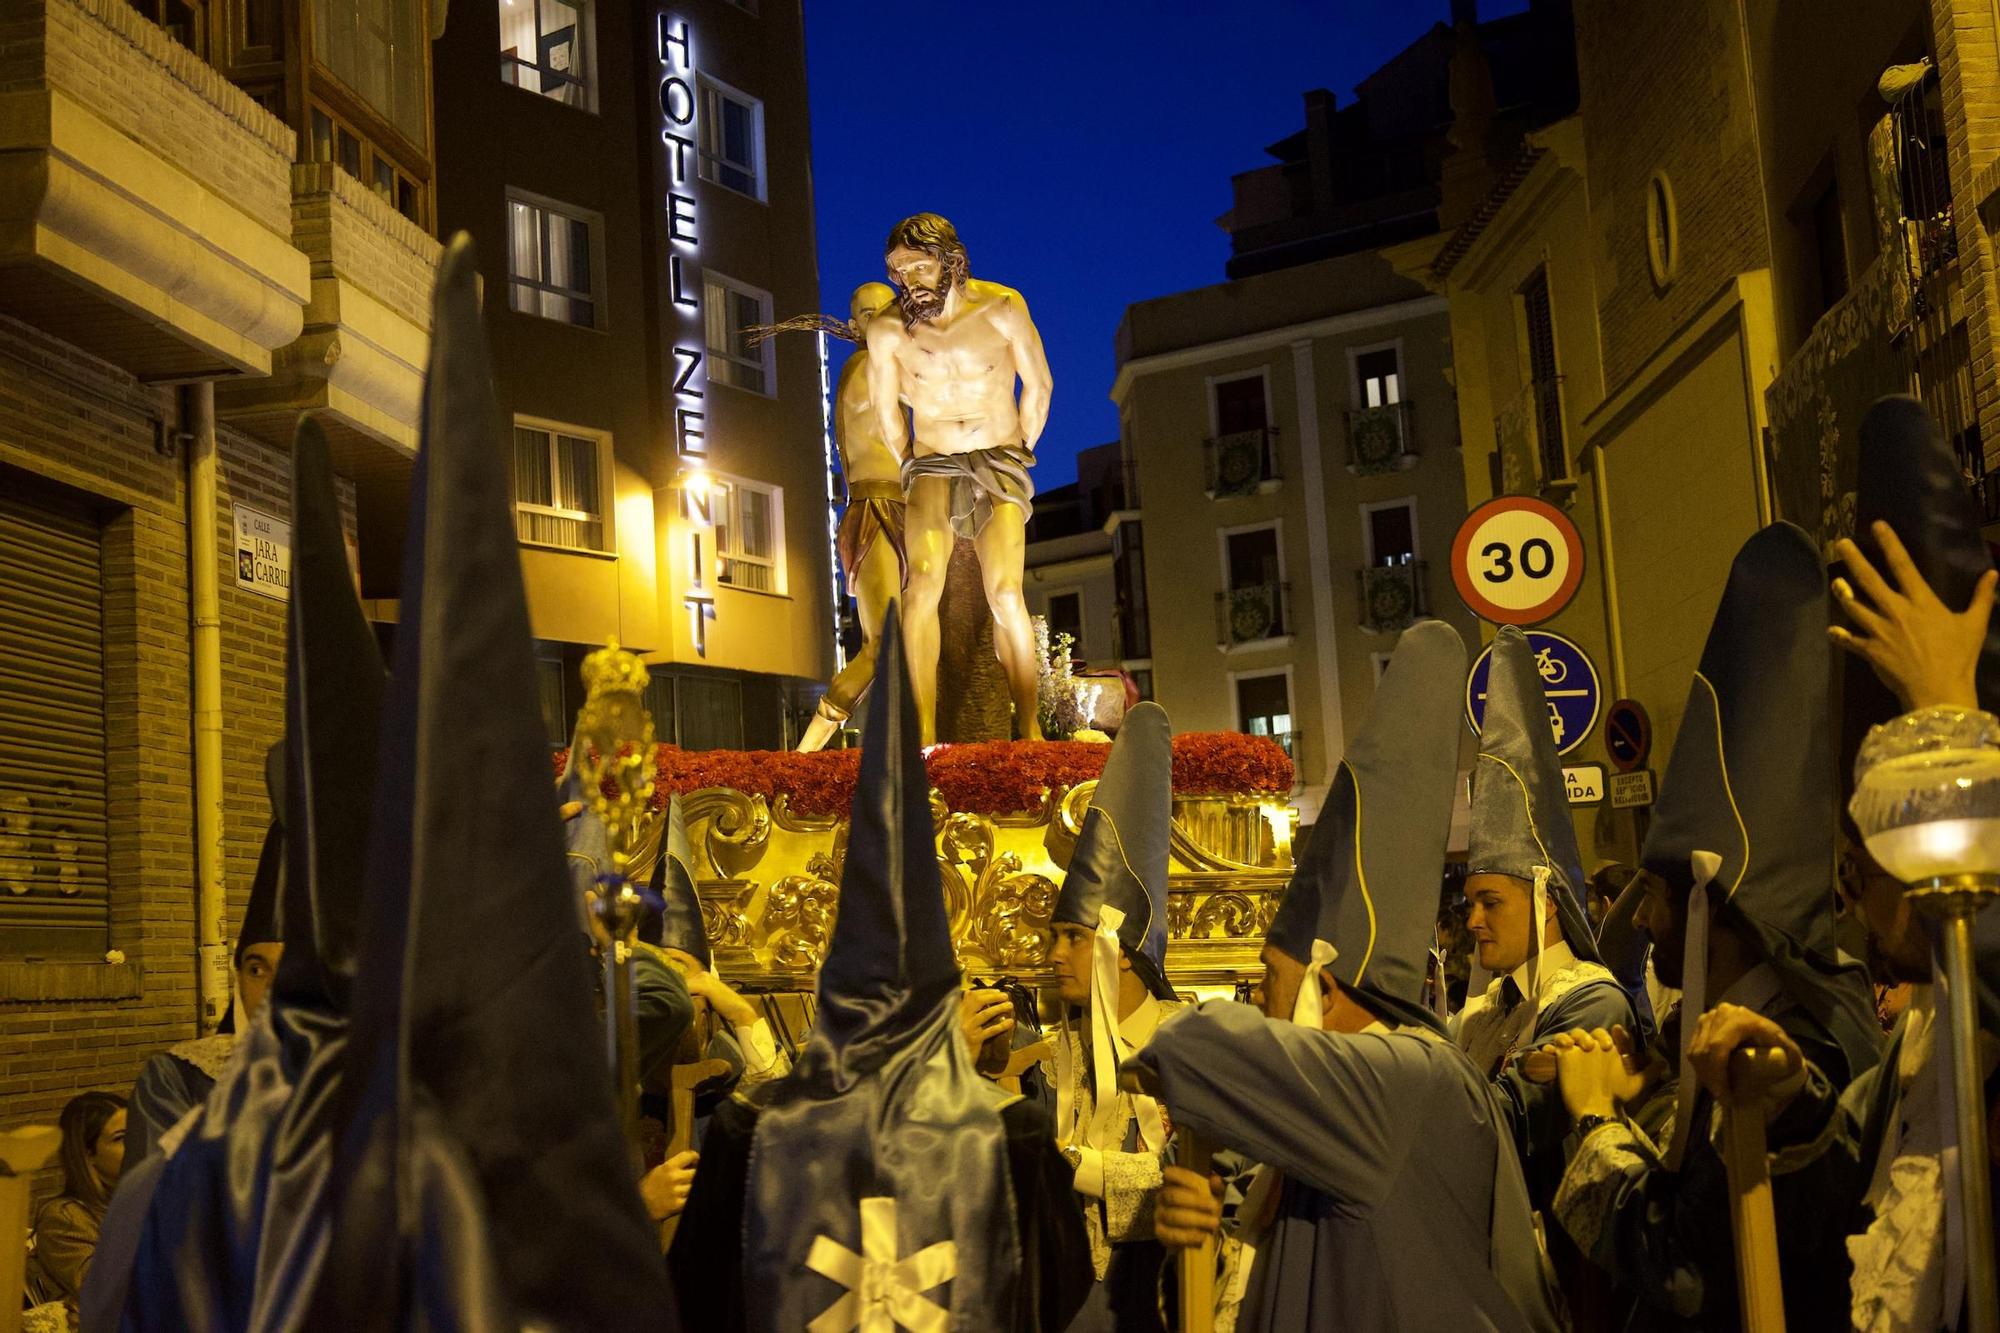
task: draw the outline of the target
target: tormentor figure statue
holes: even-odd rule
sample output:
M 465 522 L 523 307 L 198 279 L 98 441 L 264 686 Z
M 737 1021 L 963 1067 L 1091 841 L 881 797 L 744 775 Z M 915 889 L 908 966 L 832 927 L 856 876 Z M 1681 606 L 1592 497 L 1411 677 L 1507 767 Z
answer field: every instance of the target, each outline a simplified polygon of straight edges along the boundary
M 878 637 L 889 603 L 901 590 L 905 568 L 905 503 L 899 456 L 886 445 L 871 393 L 868 352 L 864 349 L 848 357 L 835 391 L 834 429 L 848 501 L 836 537 L 845 584 L 855 600 L 863 639 L 862 647 L 829 685 L 797 748 L 804 753 L 823 749 L 849 717 L 873 678 Z M 857 288 L 851 297 L 850 320 L 844 327 L 829 322 L 819 326 L 839 337 L 864 343 L 870 324 L 882 311 L 895 309 L 895 292 L 885 284 L 872 281 Z
M 940 602 L 956 533 L 973 538 L 995 630 L 995 649 L 1009 682 L 1019 736 L 1040 740 L 1037 712 L 1038 662 L 1022 589 L 1026 523 L 1031 513 L 1033 451 L 1047 421 L 1053 377 L 1021 293 L 999 284 L 970 278 L 966 251 L 950 221 L 925 212 L 899 222 L 890 234 L 884 252 L 901 319 L 875 318 L 866 329 L 868 391 L 884 445 L 899 458 L 907 496 L 907 571 L 901 616 L 912 689 L 926 745 L 935 739 Z M 901 402 L 910 407 L 910 427 L 906 431 Z

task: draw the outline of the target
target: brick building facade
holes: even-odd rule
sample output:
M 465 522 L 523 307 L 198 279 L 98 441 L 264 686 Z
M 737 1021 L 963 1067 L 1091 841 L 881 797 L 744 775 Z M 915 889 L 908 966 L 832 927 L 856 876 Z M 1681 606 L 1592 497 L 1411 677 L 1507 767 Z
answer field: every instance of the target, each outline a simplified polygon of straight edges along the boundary
M 301 410 L 317 410 L 333 443 L 354 550 L 400 545 L 400 492 L 413 458 L 437 244 L 427 228 L 428 193 L 399 187 L 429 173 L 403 142 L 395 170 L 363 170 L 390 156 L 352 136 L 371 114 L 348 105 L 339 131 L 322 134 L 314 97 L 347 98 L 314 64 L 310 30 L 287 26 L 298 63 L 265 62 L 256 78 L 233 79 L 266 0 L 227 0 L 191 10 L 122 0 L 24 0 L 0 14 L 0 1125 L 53 1120 L 69 1096 L 88 1087 L 127 1091 L 145 1060 L 227 1008 L 227 948 L 240 925 L 269 817 L 263 755 L 283 731 L 286 605 L 278 584 L 238 581 L 236 515 L 251 512 L 289 524 L 292 433 Z M 197 707 L 207 681 L 219 682 L 220 752 L 211 759 Z M 196 562 L 213 561 L 215 621 L 198 624 Z M 190 19 L 170 34 L 142 13 Z

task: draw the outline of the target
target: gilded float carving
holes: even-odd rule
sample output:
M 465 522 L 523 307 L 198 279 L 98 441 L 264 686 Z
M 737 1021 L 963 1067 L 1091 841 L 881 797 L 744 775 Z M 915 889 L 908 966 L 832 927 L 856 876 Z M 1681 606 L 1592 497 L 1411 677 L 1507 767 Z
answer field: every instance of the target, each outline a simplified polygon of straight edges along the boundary
M 782 794 L 773 799 L 731 788 L 705 788 L 682 796 L 709 935 L 721 968 L 738 986 L 773 991 L 809 989 L 833 930 L 848 839 L 847 820 L 793 813 Z M 1038 810 L 1002 815 L 951 811 L 937 791 L 931 794 L 940 878 L 960 964 L 976 976 L 1010 975 L 1031 981 L 1047 978 L 1048 920 L 1095 782 L 1086 782 L 1047 793 Z M 1261 942 L 1290 871 L 1296 813 L 1277 798 L 1250 796 L 1175 797 L 1170 874 L 1168 971 L 1177 985 L 1222 984 L 1258 973 Z M 657 832 L 642 849 L 643 865 L 657 856 Z

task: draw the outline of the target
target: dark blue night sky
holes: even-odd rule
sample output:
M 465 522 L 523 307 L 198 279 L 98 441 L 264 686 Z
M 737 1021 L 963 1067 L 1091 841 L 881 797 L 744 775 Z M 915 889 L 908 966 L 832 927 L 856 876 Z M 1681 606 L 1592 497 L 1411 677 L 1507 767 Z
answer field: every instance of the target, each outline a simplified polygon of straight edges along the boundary
M 1231 5 L 1129 0 L 806 0 L 822 308 L 844 316 L 852 287 L 882 277 L 882 242 L 891 224 L 909 213 L 931 210 L 952 218 L 967 246 L 973 273 L 1021 289 L 1043 334 L 1056 386 L 1036 480 L 1043 490 L 1074 479 L 1074 454 L 1118 435 L 1112 403 L 1113 334 L 1128 303 L 1223 280 L 1229 242 L 1214 220 L 1231 206 L 1230 176 L 1271 162 L 1263 148 L 1303 127 L 1303 92 L 1326 86 L 1348 104 L 1356 83 L 1449 12 L 1449 0 L 1289 0 Z M 1520 10 L 1524 0 L 1485 0 L 1480 17 Z

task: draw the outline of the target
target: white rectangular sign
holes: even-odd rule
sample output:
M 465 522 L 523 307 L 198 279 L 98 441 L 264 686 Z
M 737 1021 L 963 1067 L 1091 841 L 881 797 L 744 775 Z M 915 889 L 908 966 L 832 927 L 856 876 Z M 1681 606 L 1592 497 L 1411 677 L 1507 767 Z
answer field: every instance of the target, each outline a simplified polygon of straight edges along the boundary
M 279 600 L 287 600 L 289 595 L 291 549 L 289 522 L 238 503 L 233 507 L 236 547 L 237 586 Z
M 1574 805 L 1594 805 L 1603 802 L 1605 791 L 1605 769 L 1597 763 L 1573 766 L 1564 766 L 1563 773 L 1569 804 Z
M 1611 805 L 1617 809 L 1649 807 L 1654 801 L 1654 778 L 1650 768 L 1616 775 L 1611 779 Z

